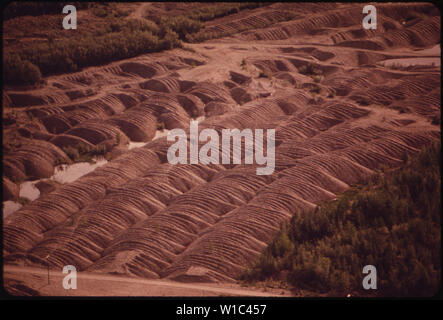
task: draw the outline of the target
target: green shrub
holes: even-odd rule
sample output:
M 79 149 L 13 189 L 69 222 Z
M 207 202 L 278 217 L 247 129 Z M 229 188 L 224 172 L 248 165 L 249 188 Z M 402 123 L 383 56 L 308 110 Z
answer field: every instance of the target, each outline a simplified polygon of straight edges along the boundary
M 165 34 L 163 38 L 160 42 L 160 48 L 163 50 L 168 50 L 177 47 L 182 47 L 182 44 L 176 32 L 173 31 L 168 29 Z
M 175 17 L 162 18 L 160 21 L 160 35 L 166 35 L 167 31 L 171 30 L 175 32 L 181 40 L 186 40 L 186 36 L 197 32 L 201 30 L 203 26 L 200 21 L 191 19 L 184 16 L 179 16 Z
M 130 12 L 130 10 L 118 9 L 117 8 L 115 15 L 117 17 L 125 17 L 129 16 Z
M 143 19 L 130 19 L 126 21 L 126 22 L 123 29 L 128 29 L 126 30 L 130 32 L 141 31 L 148 31 L 152 33 L 157 35 L 159 33 L 160 29 L 157 24 L 149 20 Z
M 75 147 L 67 146 L 65 147 L 62 148 L 62 149 L 64 152 L 71 160 L 76 161 L 79 157 L 79 152 Z
M 164 122 L 161 121 L 157 123 L 157 130 L 163 131 L 165 129 L 165 125 Z
M 195 43 L 231 35 L 237 32 L 239 32 L 258 27 L 254 25 L 245 25 L 239 29 L 226 32 L 211 32 L 205 31 L 204 26 L 201 22 L 209 21 L 214 19 L 233 14 L 245 9 L 251 9 L 270 4 L 256 3 L 218 3 L 215 5 L 202 6 L 201 8 L 195 9 L 184 15 L 178 16 L 173 18 L 169 17 L 161 17 L 155 20 L 160 26 L 160 28 L 170 28 L 178 34 L 180 39 L 191 43 Z M 261 27 L 263 28 L 280 21 L 286 21 L 292 19 L 293 15 L 289 12 L 274 18 L 268 18 L 271 20 L 263 20 Z
M 122 138 L 121 134 L 119 133 L 117 133 L 116 138 L 116 144 L 119 145 L 120 145 Z
M 107 16 L 111 13 L 102 7 L 97 7 L 99 8 L 94 8 L 92 11 L 93 14 L 98 17 L 102 18 Z
M 321 75 L 315 75 L 311 77 L 315 83 L 319 83 L 325 78 Z
M 4 82 L 8 84 L 33 84 L 38 83 L 41 79 L 41 73 L 38 67 L 29 61 L 27 60 L 23 60 L 16 55 L 6 55 L 3 64 L 3 70 Z
M 80 143 L 74 146 L 66 146 L 62 148 L 65 153 L 72 161 L 77 162 L 92 162 L 95 156 L 100 156 L 107 157 L 108 151 L 105 145 L 99 145 L 92 148 L 86 145 Z
M 253 9 L 265 5 L 265 4 L 257 2 L 247 2 L 245 3 L 218 3 L 215 5 L 210 5 L 201 7 L 193 10 L 189 13 L 186 16 L 192 19 L 202 21 L 202 22 L 207 21 L 233 14 L 237 13 L 245 9 Z
M 284 227 L 283 228 L 279 234 L 273 241 L 270 245 L 270 250 L 273 256 L 276 257 L 280 258 L 292 253 L 294 249 L 294 245 L 293 244 L 290 240 L 286 231 Z
M 317 67 L 312 63 L 308 63 L 297 68 L 299 73 L 306 75 L 319 76 L 323 75 L 323 71 Z
M 20 196 L 17 201 L 19 203 L 23 206 L 31 202 L 31 200 L 25 197 L 22 197 Z
M 266 70 L 260 70 L 258 76 L 260 78 L 270 78 L 268 79 L 272 78 L 272 76 L 270 72 Z

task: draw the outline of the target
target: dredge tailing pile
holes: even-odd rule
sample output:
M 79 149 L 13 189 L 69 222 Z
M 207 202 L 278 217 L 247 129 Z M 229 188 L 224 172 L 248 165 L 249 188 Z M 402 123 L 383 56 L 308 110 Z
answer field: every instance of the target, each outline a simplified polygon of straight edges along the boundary
M 180 49 L 142 56 L 72 74 L 50 77 L 43 88 L 31 91 L 5 91 L 3 95 L 10 107 L 28 108 L 35 121 L 18 129 L 23 138 L 33 134 L 34 139 L 24 139 L 17 151 L 3 154 L 4 188 L 10 186 L 14 176 L 24 180 L 50 177 L 57 162 L 69 160 L 61 148 L 81 142 L 91 146 L 109 143 L 119 136 L 121 141 L 148 142 L 145 146 L 127 151 L 104 166 L 31 202 L 4 220 L 3 231 L 4 263 L 27 260 L 27 264 L 46 266 L 45 256 L 51 267 L 75 266 L 82 271 L 126 274 L 149 278 L 165 278 L 182 281 L 233 281 L 236 275 L 253 263 L 275 234 L 280 224 L 297 211 L 310 212 L 318 202 L 335 199 L 336 195 L 370 174 L 382 164 L 392 167 L 400 165 L 405 152 L 414 152 L 440 137 L 440 126 L 431 124 L 431 118 L 440 116 L 440 67 L 415 67 L 404 70 L 393 70 L 377 64 L 381 60 L 413 56 L 414 49 L 430 48 L 440 42 L 439 10 L 430 4 L 377 4 L 378 30 L 364 30 L 361 25 L 362 4 L 275 4 L 208 22 L 207 28 L 216 31 L 241 30 L 243 24 L 260 26 L 263 21 L 288 10 L 298 14 L 296 19 L 264 28 L 241 32 L 232 37 L 191 45 L 194 51 Z M 170 165 L 165 156 L 170 143 L 164 137 L 153 140 L 159 122 L 167 129 L 182 128 L 188 130 L 190 119 L 205 116 L 198 128 L 213 128 L 220 132 L 224 128 L 276 128 L 276 168 L 271 176 L 257 176 L 255 165 Z M 298 71 L 311 65 L 320 72 L 320 81 Z M 259 69 L 267 76 L 257 77 Z

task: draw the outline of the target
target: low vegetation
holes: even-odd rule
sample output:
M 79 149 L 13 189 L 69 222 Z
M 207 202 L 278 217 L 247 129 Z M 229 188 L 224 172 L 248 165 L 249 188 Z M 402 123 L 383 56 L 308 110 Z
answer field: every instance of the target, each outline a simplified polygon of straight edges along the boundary
M 298 68 L 298 72 L 304 75 L 310 75 L 308 76 L 318 77 L 322 75 L 323 73 L 323 71 L 317 67 L 312 63 L 308 63 L 308 64 L 303 65 Z
M 367 106 L 371 104 L 371 103 L 368 99 L 367 97 L 361 96 L 355 96 L 351 98 L 357 103 L 362 106 Z
M 426 68 L 432 68 L 436 66 L 434 62 L 426 64 L 420 65 L 422 64 L 416 64 L 418 65 L 413 64 L 407 65 L 409 64 L 404 64 L 397 62 L 396 62 L 389 64 L 383 63 L 379 64 L 382 66 L 389 69 L 394 70 L 406 71 L 411 70 L 417 67 Z
M 65 5 L 74 5 L 78 9 L 83 9 L 88 8 L 90 4 L 86 2 L 40 2 L 34 1 L 30 2 L 20 1 L 14 1 L 5 6 L 3 10 L 3 17 L 5 20 L 17 17 L 30 15 L 35 16 L 60 13 Z
M 161 29 L 161 33 L 165 33 L 167 30 L 171 30 L 176 33 L 177 33 L 180 40 L 187 40 L 187 36 L 191 34 L 195 33 L 199 31 L 203 28 L 203 24 L 199 20 L 195 20 L 184 16 L 178 16 L 176 17 L 161 17 L 158 23 Z
M 145 53 L 158 51 L 179 46 L 178 37 L 173 31 L 167 30 L 162 39 L 154 35 L 149 31 L 144 31 L 141 26 L 138 30 L 128 32 L 124 29 L 97 37 L 86 36 L 77 39 L 61 40 L 51 44 L 50 42 L 41 44 L 17 53 L 6 53 L 4 59 L 4 79 L 6 83 L 14 84 L 21 83 L 34 83 L 40 80 L 41 74 L 46 75 L 60 73 L 72 72 L 88 66 L 101 65 L 117 60 L 136 56 Z
M 401 64 L 399 63 L 393 63 L 390 65 L 382 65 L 390 69 L 395 70 L 401 70 L 406 68 Z
M 236 26 L 236 29 L 231 29 L 227 31 L 221 32 L 214 32 L 203 29 L 195 33 L 191 33 L 186 36 L 186 42 L 196 43 L 201 42 L 212 39 L 215 39 L 228 36 L 245 31 L 253 29 L 264 28 L 268 27 L 276 23 L 293 19 L 294 15 L 290 12 L 286 12 L 285 14 L 279 17 L 272 20 L 262 20 L 261 25 L 257 26 L 249 25 L 245 24 Z
M 44 19 L 40 17 L 24 17 L 8 21 L 8 28 L 16 37 L 23 36 L 29 36 L 29 30 L 43 30 L 34 36 L 40 37 L 46 33 L 47 41 L 40 41 L 30 44 L 20 44 L 18 48 L 4 50 L 3 64 L 4 66 L 3 79 L 6 84 L 13 85 L 33 85 L 39 83 L 42 76 L 78 71 L 85 67 L 102 65 L 114 61 L 133 57 L 142 54 L 182 47 L 182 41 L 189 42 L 199 42 L 228 35 L 232 33 L 216 33 L 206 32 L 204 28 L 204 22 L 217 18 L 236 13 L 245 9 L 253 9 L 265 4 L 259 3 L 224 3 L 204 5 L 196 9 L 190 10 L 187 14 L 176 16 L 160 16 L 153 21 L 145 19 L 124 19 L 130 13 L 113 3 L 87 3 L 78 5 L 76 9 L 89 9 L 100 21 L 90 26 L 78 26 L 82 30 L 67 38 L 61 33 L 59 26 L 62 20 L 62 15 L 56 13 L 60 13 L 64 3 L 25 3 L 13 3 L 8 6 L 5 14 L 11 19 L 33 12 L 34 16 L 45 15 Z M 285 19 L 292 18 L 289 14 Z
M 62 15 L 48 15 L 44 17 L 25 17 L 8 21 L 8 27 L 16 37 L 20 37 L 20 29 L 24 33 L 36 29 L 34 25 L 44 23 L 42 34 L 35 35 L 40 37 L 45 33 L 48 41 L 38 41 L 11 48 L 5 49 L 3 59 L 4 70 L 3 79 L 7 85 L 26 85 L 39 83 L 41 76 L 78 71 L 84 67 L 102 65 L 114 61 L 134 57 L 141 54 L 165 50 L 182 46 L 177 34 L 168 27 L 160 27 L 152 21 L 141 19 L 122 19 L 127 13 L 112 4 L 91 4 L 90 8 L 94 15 L 103 17 L 99 21 L 90 26 L 79 26 L 80 31 L 67 37 L 60 35 L 60 30 L 56 26 L 61 24 Z
M 434 125 L 440 125 L 440 123 L 441 117 L 436 115 L 434 116 L 432 116 L 431 120 L 431 124 Z
M 129 15 L 130 14 L 130 10 L 119 8 L 117 7 L 115 3 L 92 3 L 91 2 L 90 7 L 92 7 L 92 11 L 95 16 L 103 18 L 108 17 L 123 18 Z
M 263 3 L 257 2 L 231 3 L 218 3 L 217 5 L 207 6 L 203 6 L 197 9 L 193 10 L 185 16 L 191 19 L 201 21 L 203 22 L 212 20 L 240 12 L 241 10 L 248 9 L 254 9 L 266 5 Z
M 92 148 L 88 146 L 79 143 L 74 146 L 68 146 L 61 148 L 71 160 L 75 162 L 93 162 L 95 157 L 102 156 L 108 159 L 109 155 L 107 148 L 103 145 L 99 145 Z
M 159 121 L 158 123 L 157 121 L 157 130 L 161 131 L 165 130 L 165 123 L 163 121 Z
M 22 84 L 25 85 L 31 85 L 37 83 L 41 80 L 41 73 L 39 67 L 32 63 L 28 60 L 22 60 L 21 57 L 14 55 L 6 55 L 4 58 L 4 67 L 3 71 L 4 77 L 4 81 L 9 84 L 18 85 Z
M 246 70 L 247 68 L 247 64 L 245 59 L 243 58 L 240 65 L 242 69 L 242 70 Z
M 24 206 L 32 201 L 26 197 L 24 197 L 20 196 L 19 198 L 18 196 L 17 202 L 23 206 Z
M 441 180 L 440 173 L 440 160 L 441 144 L 437 143 L 423 149 L 419 154 L 412 158 L 405 154 L 403 158 L 404 164 L 401 168 L 394 171 L 384 170 L 361 185 L 356 186 L 339 196 L 337 200 L 319 205 L 314 212 L 296 212 L 288 223 L 283 224 L 277 236 L 262 254 L 258 262 L 242 275 L 241 279 L 250 282 L 284 278 L 295 290 L 299 289 L 333 295 L 341 295 L 351 292 L 357 295 L 375 294 L 381 296 L 430 296 L 437 292 L 440 281 L 440 214 L 441 210 L 440 197 Z M 378 289 L 369 292 L 362 289 L 362 268 L 366 265 L 373 265 L 377 267 Z
M 323 75 L 315 75 L 311 76 L 311 77 L 315 83 L 321 83 L 323 81 L 324 77 Z
M 258 76 L 260 78 L 266 78 L 271 79 L 272 77 L 271 73 L 269 71 L 265 70 L 260 70 Z

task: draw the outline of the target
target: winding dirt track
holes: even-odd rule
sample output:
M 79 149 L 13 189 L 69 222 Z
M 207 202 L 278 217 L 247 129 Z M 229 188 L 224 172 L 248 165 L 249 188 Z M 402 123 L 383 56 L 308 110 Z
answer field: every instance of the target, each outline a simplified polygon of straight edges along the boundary
M 405 152 L 413 153 L 440 137 L 440 127 L 431 123 L 432 119 L 440 118 L 440 66 L 426 66 L 395 70 L 377 64 L 386 59 L 430 56 L 417 50 L 434 47 L 440 40 L 439 11 L 432 4 L 378 4 L 378 30 L 362 30 L 362 4 L 277 4 L 244 12 L 208 23 L 207 28 L 220 31 L 254 25 L 256 29 L 239 33 L 232 37 L 209 41 L 166 52 L 146 55 L 75 73 L 46 78 L 48 84 L 39 90 L 3 92 L 10 108 L 29 109 L 36 120 L 18 130 L 24 139 L 19 149 L 4 155 L 4 186 L 14 179 L 46 178 L 51 175 L 57 162 L 68 157 L 60 148 L 81 142 L 89 145 L 114 144 L 117 136 L 124 146 L 128 141 L 147 142 L 144 147 L 124 151 L 106 165 L 72 183 L 64 185 L 32 202 L 3 220 L 4 263 L 24 262 L 38 267 L 49 263 L 54 269 L 70 264 L 85 272 L 122 274 L 152 279 L 165 279 L 189 282 L 234 282 L 235 277 L 253 263 L 274 236 L 280 224 L 297 211 L 309 212 L 320 202 L 334 199 L 338 193 L 371 174 L 381 165 L 395 167 L 400 165 Z M 153 140 L 159 122 L 167 129 L 180 128 L 188 129 L 190 119 L 206 116 L 198 129 L 213 128 L 220 132 L 224 128 L 276 128 L 276 170 L 271 176 L 257 176 L 255 165 L 169 165 L 165 154 L 170 144 L 165 137 Z M 286 9 L 298 13 L 298 18 L 259 29 L 266 19 L 270 21 Z M 303 74 L 299 71 L 313 65 L 318 74 Z
M 141 19 L 145 17 L 146 11 L 151 5 L 151 3 L 142 3 L 137 6 L 137 8 L 127 17 L 130 18 L 136 18 Z

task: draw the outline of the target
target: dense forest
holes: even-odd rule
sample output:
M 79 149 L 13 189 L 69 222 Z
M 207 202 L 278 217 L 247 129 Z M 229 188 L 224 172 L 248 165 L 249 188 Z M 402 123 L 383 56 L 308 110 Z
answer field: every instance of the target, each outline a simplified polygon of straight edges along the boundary
M 343 295 L 351 292 L 356 295 L 397 296 L 432 296 L 437 292 L 440 282 L 440 250 L 441 236 L 440 213 L 440 190 L 441 186 L 440 165 L 441 145 L 436 143 L 424 149 L 414 157 L 404 156 L 404 166 L 394 171 L 384 170 L 360 185 L 354 186 L 335 201 L 320 204 L 314 212 L 296 212 L 288 223 L 283 224 L 277 236 L 262 254 L 258 262 L 240 276 L 247 282 L 281 278 L 285 274 L 286 282 L 296 290 L 304 290 L 331 295 Z M 362 285 L 363 274 L 362 270 L 364 265 L 374 265 L 377 269 L 377 290 L 363 290 Z

